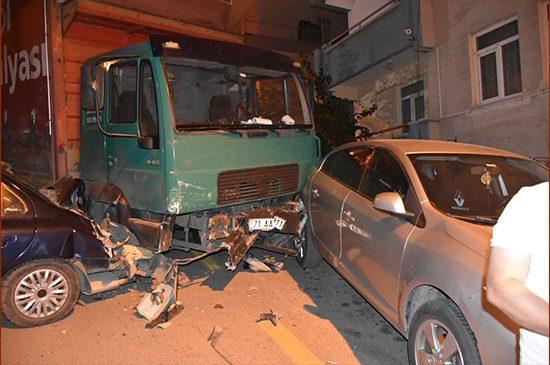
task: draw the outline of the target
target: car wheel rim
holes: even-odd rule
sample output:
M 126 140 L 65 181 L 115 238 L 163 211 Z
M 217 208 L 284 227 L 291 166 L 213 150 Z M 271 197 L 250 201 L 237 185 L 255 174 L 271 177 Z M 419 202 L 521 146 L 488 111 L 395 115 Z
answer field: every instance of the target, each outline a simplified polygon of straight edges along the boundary
M 415 362 L 419 365 L 464 365 L 462 352 L 454 335 L 445 324 L 439 321 L 432 319 L 428 319 L 421 323 L 416 333 L 415 340 Z
M 40 269 L 32 272 L 25 276 L 18 284 L 14 293 L 14 301 L 17 309 L 24 315 L 31 318 L 41 318 L 49 316 L 61 309 L 67 300 L 69 292 L 69 287 L 67 279 L 59 272 L 51 269 Z

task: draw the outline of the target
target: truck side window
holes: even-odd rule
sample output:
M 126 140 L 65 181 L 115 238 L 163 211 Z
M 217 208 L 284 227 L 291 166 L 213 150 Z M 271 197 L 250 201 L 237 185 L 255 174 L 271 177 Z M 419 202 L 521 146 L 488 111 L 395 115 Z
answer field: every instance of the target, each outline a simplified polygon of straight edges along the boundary
M 155 85 L 150 62 L 146 60 L 141 62 L 140 80 L 140 112 L 139 121 L 140 135 L 143 137 L 153 137 L 153 149 L 159 149 L 159 132 L 157 106 L 156 100 Z
M 119 64 L 112 65 L 109 71 L 110 105 L 110 123 L 134 123 L 137 118 L 136 108 L 137 104 L 137 97 L 136 93 L 137 87 L 137 62 L 127 62 Z

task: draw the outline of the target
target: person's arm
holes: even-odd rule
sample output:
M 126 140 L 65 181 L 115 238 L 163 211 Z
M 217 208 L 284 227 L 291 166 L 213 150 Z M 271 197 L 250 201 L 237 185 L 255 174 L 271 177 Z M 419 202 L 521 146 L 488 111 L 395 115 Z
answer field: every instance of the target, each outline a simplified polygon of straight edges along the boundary
M 510 249 L 493 246 L 491 251 L 487 276 L 487 299 L 505 313 L 521 327 L 533 332 L 548 336 L 549 334 L 549 303 L 544 300 L 529 290 L 525 285 L 525 281 L 529 271 L 530 256 Z

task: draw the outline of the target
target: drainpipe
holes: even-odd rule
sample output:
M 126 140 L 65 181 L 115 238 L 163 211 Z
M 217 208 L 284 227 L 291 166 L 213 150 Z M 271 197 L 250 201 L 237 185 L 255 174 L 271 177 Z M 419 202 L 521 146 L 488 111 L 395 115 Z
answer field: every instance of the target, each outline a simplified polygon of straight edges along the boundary
M 435 47 L 436 53 L 436 63 L 438 82 L 438 91 L 439 111 L 439 117 L 441 123 L 443 117 L 442 110 L 442 97 L 441 86 L 440 71 L 439 56 L 438 47 Z

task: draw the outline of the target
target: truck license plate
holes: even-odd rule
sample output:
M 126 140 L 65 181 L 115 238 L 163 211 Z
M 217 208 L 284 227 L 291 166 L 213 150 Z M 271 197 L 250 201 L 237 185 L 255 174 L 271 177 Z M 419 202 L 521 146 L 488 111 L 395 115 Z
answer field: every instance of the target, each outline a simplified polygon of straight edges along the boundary
M 253 218 L 248 220 L 248 225 L 249 231 L 270 231 L 274 229 L 280 230 L 285 226 L 286 220 L 280 217 L 276 216 L 272 218 Z

